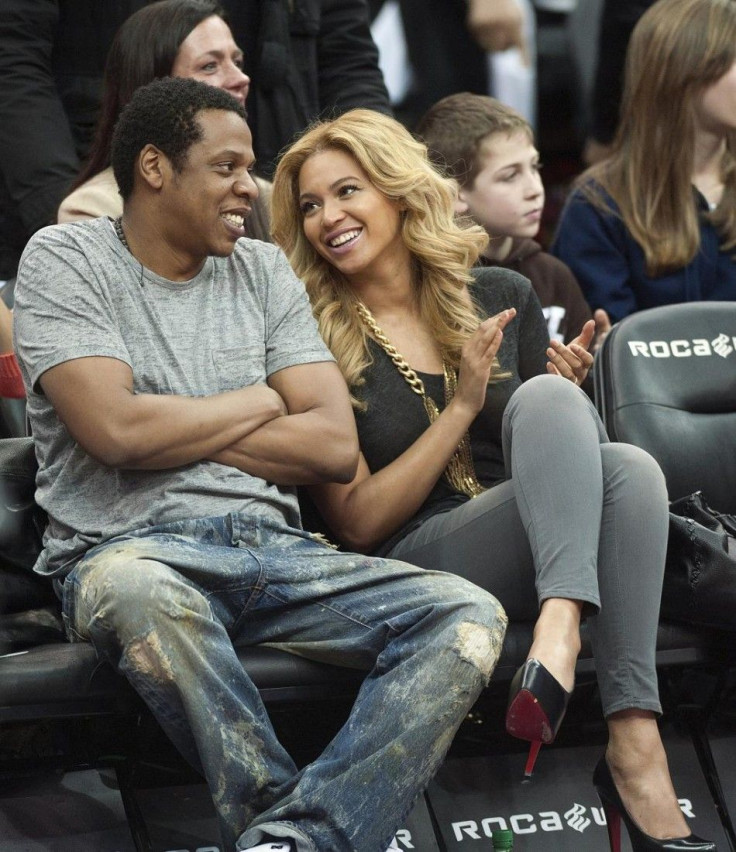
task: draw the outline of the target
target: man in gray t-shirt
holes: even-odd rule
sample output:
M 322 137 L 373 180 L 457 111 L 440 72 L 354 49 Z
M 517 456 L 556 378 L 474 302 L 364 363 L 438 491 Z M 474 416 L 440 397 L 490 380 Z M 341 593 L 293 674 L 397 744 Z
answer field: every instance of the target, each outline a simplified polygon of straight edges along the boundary
M 255 193 L 251 138 L 241 106 L 225 92 L 191 80 L 160 80 L 140 89 L 122 115 L 113 141 L 113 169 L 124 200 L 124 216 L 44 229 L 31 240 L 21 261 L 16 292 L 15 333 L 39 464 L 37 499 L 50 518 L 37 571 L 55 577 L 62 588 L 65 620 L 71 641 L 92 641 L 98 653 L 129 679 L 178 748 L 207 778 L 220 821 L 225 849 L 351 852 L 384 848 L 444 756 L 454 731 L 490 676 L 502 643 L 506 618 L 494 598 L 459 578 L 394 562 L 337 552 L 301 528 L 294 486 L 331 481 L 349 482 L 357 469 L 358 447 L 347 387 L 317 331 L 303 288 L 276 247 L 242 239 L 244 218 Z M 322 756 L 300 773 L 276 739 L 258 694 L 234 653 L 233 640 L 248 644 L 267 643 L 301 655 L 370 671 L 345 727 Z

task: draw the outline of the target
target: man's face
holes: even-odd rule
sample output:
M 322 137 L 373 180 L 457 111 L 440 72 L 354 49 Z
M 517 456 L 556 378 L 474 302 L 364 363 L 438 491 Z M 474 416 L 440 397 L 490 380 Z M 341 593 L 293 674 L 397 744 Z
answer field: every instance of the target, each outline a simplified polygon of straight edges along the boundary
M 482 159 L 483 165 L 471 187 L 464 187 L 460 190 L 458 212 L 467 213 L 489 232 L 489 236 L 532 237 L 538 233 L 544 201 L 544 191 L 539 172 L 539 154 L 526 133 L 521 130 L 513 134 L 494 133 L 481 144 L 479 155 Z
M 226 256 L 232 252 L 237 240 L 245 234 L 244 221 L 258 192 L 250 171 L 254 163 L 251 133 L 242 118 L 233 111 L 210 109 L 198 113 L 197 118 L 204 136 L 189 148 L 181 171 L 176 173 L 164 157 L 164 178 L 161 189 L 160 203 L 164 220 L 160 225 L 169 246 L 177 255 L 201 262 L 207 255 Z

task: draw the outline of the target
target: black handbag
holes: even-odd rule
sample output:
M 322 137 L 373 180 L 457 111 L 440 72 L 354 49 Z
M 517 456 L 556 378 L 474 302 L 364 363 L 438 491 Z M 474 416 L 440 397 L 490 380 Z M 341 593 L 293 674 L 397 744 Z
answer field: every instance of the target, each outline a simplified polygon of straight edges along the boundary
M 673 502 L 670 506 L 669 536 L 663 588 L 661 614 L 665 618 L 694 625 L 731 631 L 736 630 L 736 516 L 719 513 L 709 507 L 700 491 Z

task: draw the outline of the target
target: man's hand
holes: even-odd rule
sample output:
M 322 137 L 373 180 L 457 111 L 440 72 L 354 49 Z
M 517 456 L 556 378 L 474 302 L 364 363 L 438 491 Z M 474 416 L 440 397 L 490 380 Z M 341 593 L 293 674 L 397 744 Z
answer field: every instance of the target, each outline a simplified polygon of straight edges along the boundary
M 492 52 L 502 51 L 512 48 L 519 48 L 526 57 L 527 50 L 523 34 L 523 12 L 516 0 L 468 0 L 467 26 L 470 33 L 482 49 Z
M 332 362 L 314 362 L 287 367 L 271 375 L 267 381 L 287 407 L 287 416 L 274 418 L 262 426 L 224 448 L 208 455 L 209 460 L 233 467 L 276 484 L 289 486 L 327 482 L 350 482 L 355 475 L 359 452 L 356 426 L 345 382 L 336 364 Z

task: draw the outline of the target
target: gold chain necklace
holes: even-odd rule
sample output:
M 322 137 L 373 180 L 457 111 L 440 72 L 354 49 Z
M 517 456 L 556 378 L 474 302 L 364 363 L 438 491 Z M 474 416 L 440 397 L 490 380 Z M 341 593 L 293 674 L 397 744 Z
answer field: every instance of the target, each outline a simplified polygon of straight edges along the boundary
M 376 341 L 384 350 L 412 390 L 421 397 L 430 423 L 434 422 L 439 416 L 439 410 L 434 400 L 426 394 L 424 384 L 421 379 L 392 344 L 377 324 L 369 309 L 361 302 L 357 302 L 357 311 L 361 320 L 369 330 Z M 485 490 L 476 477 L 471 453 L 469 436 L 466 432 L 448 463 L 444 473 L 446 480 L 455 490 L 472 498 L 476 497 Z M 443 358 L 445 406 L 449 405 L 457 389 L 457 374 L 454 368 Z

